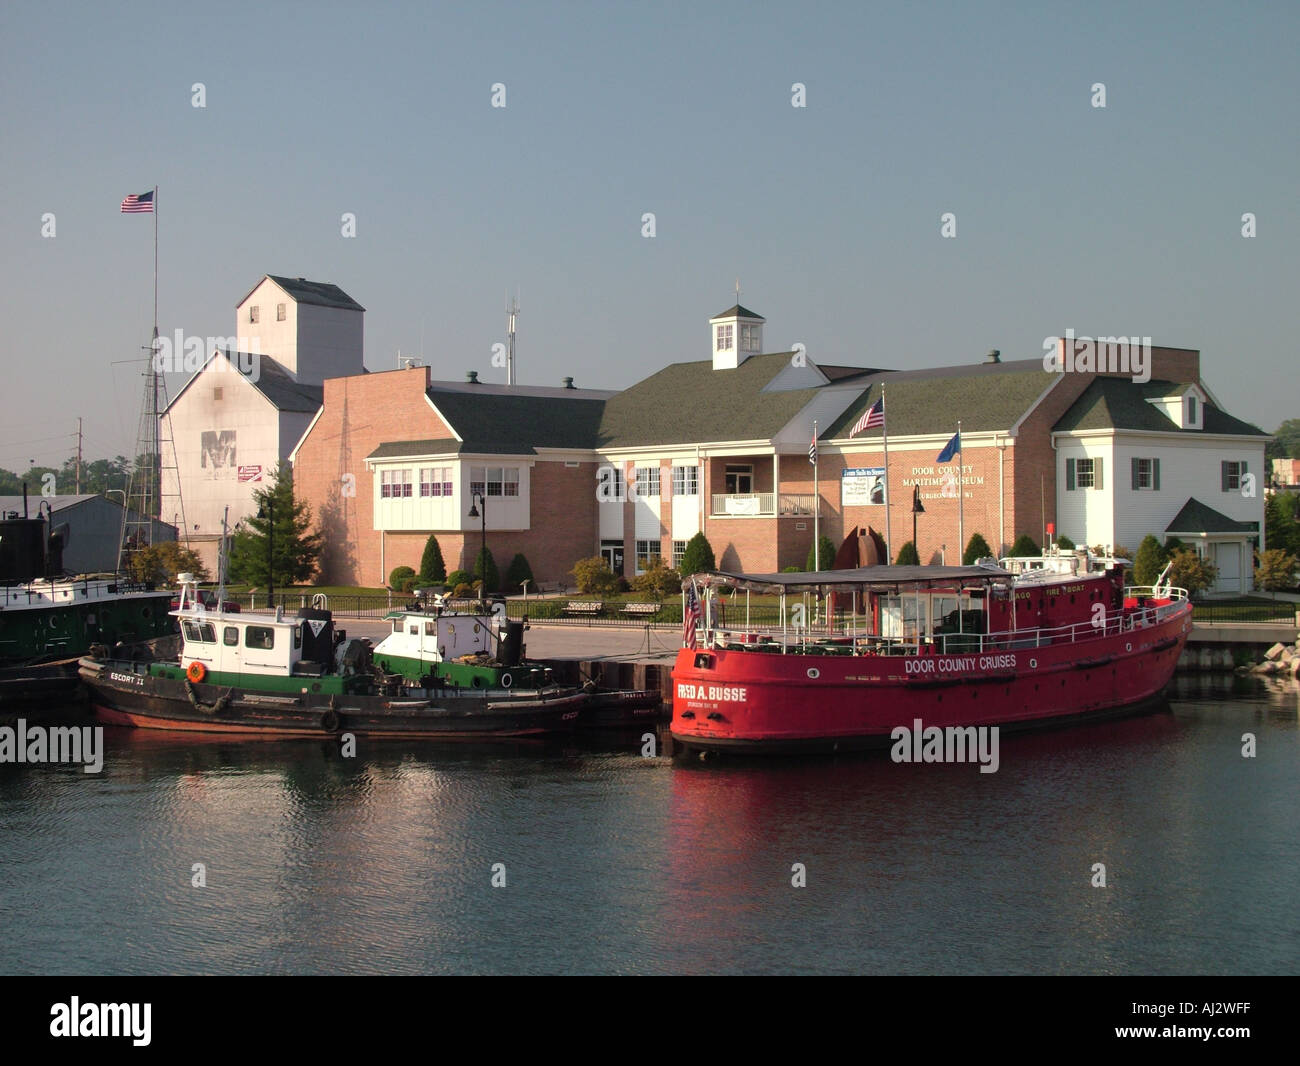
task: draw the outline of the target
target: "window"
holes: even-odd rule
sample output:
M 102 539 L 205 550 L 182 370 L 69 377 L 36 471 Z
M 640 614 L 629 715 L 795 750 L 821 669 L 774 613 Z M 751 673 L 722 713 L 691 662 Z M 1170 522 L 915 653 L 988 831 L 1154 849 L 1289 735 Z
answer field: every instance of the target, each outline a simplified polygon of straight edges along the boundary
M 428 637 L 436 637 L 436 622 L 432 621 L 426 621 L 425 626 L 424 635 Z
M 636 493 L 639 497 L 656 496 L 660 495 L 660 469 L 657 465 L 652 467 L 634 467 Z
M 277 321 L 286 321 L 286 303 L 277 303 Z
M 716 326 L 716 350 L 721 351 L 730 351 L 733 347 L 733 324 L 726 324 Z
M 511 467 L 470 467 L 470 494 L 491 497 L 519 497 L 519 468 Z
M 753 469 L 752 465 L 727 464 L 725 468 L 725 482 L 727 494 L 749 494 L 753 492 Z
M 381 472 L 381 498 L 400 498 L 412 496 L 412 471 L 408 470 L 389 470 Z
M 644 540 L 637 540 L 635 544 L 636 566 L 636 573 L 643 573 L 650 568 L 652 559 L 659 557 L 661 548 L 660 541 Z
M 301 649 L 302 645 L 302 631 L 301 627 L 295 627 L 293 630 L 293 649 Z
M 687 542 L 675 540 L 672 543 L 672 568 L 679 570 L 686 550 Z
M 755 351 L 759 350 L 761 342 L 761 328 L 757 325 L 741 325 L 741 350 L 746 351 Z
M 239 636 L 239 632 L 238 627 L 232 626 L 228 626 L 223 628 L 223 645 L 232 647 L 238 646 Z
M 673 496 L 694 496 L 698 494 L 698 468 L 694 466 L 673 466 L 672 471 L 672 490 Z
M 1132 489 L 1137 490 L 1143 490 L 1158 491 L 1160 487 L 1160 462 L 1158 458 L 1136 458 L 1132 458 Z
M 214 387 L 213 392 L 213 398 L 214 402 L 223 400 L 223 387 Z
M 420 497 L 451 497 L 452 490 L 451 467 L 439 467 L 437 468 L 420 468 Z
M 1190 395 L 1187 398 L 1187 425 L 1193 425 L 1197 420 L 1197 397 Z
M 273 627 L 253 626 L 249 625 L 245 631 L 245 647 L 263 650 L 270 650 L 274 648 L 274 641 L 275 631 Z
M 1067 491 L 1090 488 L 1101 489 L 1103 485 L 1102 471 L 1103 463 L 1102 458 L 1086 459 L 1080 459 L 1068 458 L 1066 462 L 1066 487 Z
M 1240 492 L 1242 484 L 1242 480 L 1247 473 L 1247 465 L 1245 461 L 1223 461 L 1221 465 L 1221 491 L 1228 492 Z
M 256 305 L 251 305 L 249 311 L 249 322 L 254 323 L 259 323 L 259 307 Z
M 401 619 L 393 621 L 393 632 L 400 635 L 403 631 L 403 623 Z

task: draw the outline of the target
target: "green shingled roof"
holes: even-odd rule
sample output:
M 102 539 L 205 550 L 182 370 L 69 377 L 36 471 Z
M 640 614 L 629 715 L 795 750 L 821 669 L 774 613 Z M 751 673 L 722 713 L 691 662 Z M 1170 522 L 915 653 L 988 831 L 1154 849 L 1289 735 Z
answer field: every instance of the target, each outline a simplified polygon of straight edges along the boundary
M 462 388 L 442 390 L 435 385 L 428 390 L 428 396 L 463 441 L 461 452 L 497 454 L 533 454 L 536 448 L 593 449 L 605 402 L 603 396 L 567 398 L 553 395 L 556 390 L 548 390 L 548 396 Z
M 1193 498 L 1189 498 L 1187 502 L 1166 528 L 1166 533 L 1174 534 L 1189 533 L 1258 533 L 1259 523 L 1234 520 Z
M 964 432 L 1008 431 L 1059 376 L 1043 371 L 1041 360 L 1021 360 L 992 364 L 982 363 L 959 367 L 889 373 L 878 378 L 822 436 L 832 439 L 845 438 L 864 412 L 879 398 L 882 383 L 886 393 L 886 428 L 891 436 L 898 436 L 954 433 L 959 418 Z M 878 426 L 858 434 L 854 440 L 868 440 L 882 436 Z
M 734 317 L 741 317 L 753 319 L 760 321 L 766 321 L 762 316 L 754 312 L 743 307 L 742 305 L 737 304 L 729 308 L 712 317 L 711 321 L 714 319 Z
M 453 438 L 441 438 L 406 441 L 386 442 L 380 445 L 365 458 L 370 459 L 380 459 L 401 458 L 410 456 L 435 455 L 460 452 L 462 444 Z
M 1111 429 L 1143 430 L 1161 432 L 1266 435 L 1259 428 L 1232 416 L 1208 404 L 1202 405 L 1202 430 L 1182 429 L 1150 400 L 1171 396 L 1184 389 L 1187 385 L 1158 380 L 1137 385 L 1122 377 L 1097 377 L 1054 426 L 1055 431 Z
M 613 448 L 703 442 L 772 439 L 820 391 L 816 388 L 763 392 L 763 388 L 789 364 L 793 352 L 751 356 L 733 370 L 715 370 L 711 361 L 673 364 L 606 401 L 595 448 Z

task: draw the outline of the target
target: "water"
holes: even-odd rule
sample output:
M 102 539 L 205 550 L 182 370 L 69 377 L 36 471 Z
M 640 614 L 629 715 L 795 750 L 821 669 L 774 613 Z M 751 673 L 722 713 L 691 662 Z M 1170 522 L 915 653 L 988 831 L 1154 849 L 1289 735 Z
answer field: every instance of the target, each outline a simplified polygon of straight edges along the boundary
M 981 775 L 975 766 L 895 765 L 885 755 L 774 761 L 643 760 L 637 739 L 612 746 L 366 747 L 350 760 L 327 742 L 237 743 L 109 729 L 102 774 L 66 767 L 0 766 L 0 973 L 294 973 L 1294 973 L 1300 970 L 1300 836 L 1295 825 L 1300 742 L 1295 684 L 1251 682 L 1230 694 L 1219 681 L 1176 695 L 1165 714 L 1032 736 L 1002 738 L 1000 772 Z M 1091 887 L 1093 863 L 1105 863 L 1108 888 Z M 1240 755 L 1245 731 L 1259 739 L 1256 759 Z M 195 862 L 206 866 L 207 888 L 191 886 Z M 807 887 L 791 887 L 796 862 L 805 867 Z M 490 885 L 496 863 L 504 864 L 505 888 Z

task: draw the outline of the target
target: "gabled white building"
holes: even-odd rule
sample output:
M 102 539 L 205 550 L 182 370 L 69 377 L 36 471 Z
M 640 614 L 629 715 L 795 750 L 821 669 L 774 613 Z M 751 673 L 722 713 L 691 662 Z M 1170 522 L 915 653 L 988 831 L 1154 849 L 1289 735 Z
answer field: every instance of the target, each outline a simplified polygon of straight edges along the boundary
M 1057 472 L 1057 532 L 1080 544 L 1122 546 L 1134 551 L 1148 533 L 1164 541 L 1175 536 L 1219 569 L 1213 593 L 1242 594 L 1252 589 L 1254 547 L 1263 548 L 1265 446 L 1269 437 L 1258 428 L 1226 414 L 1200 384 L 1188 382 L 1153 381 L 1139 385 L 1117 377 L 1096 379 L 1058 422 L 1053 433 Z
M 363 308 L 336 285 L 267 275 L 237 304 L 235 333 L 245 352 L 215 351 L 173 398 L 162 415 L 171 421 L 160 433 L 175 440 L 176 469 L 170 468 L 170 455 L 164 456 L 162 498 L 174 500 L 178 481 L 190 541 L 214 575 L 223 514 L 228 510 L 231 525 L 253 512 L 253 491 L 264 488 L 277 464 L 286 459 L 321 406 L 324 378 L 363 374 Z M 161 516 L 166 520 L 181 522 L 180 514 Z

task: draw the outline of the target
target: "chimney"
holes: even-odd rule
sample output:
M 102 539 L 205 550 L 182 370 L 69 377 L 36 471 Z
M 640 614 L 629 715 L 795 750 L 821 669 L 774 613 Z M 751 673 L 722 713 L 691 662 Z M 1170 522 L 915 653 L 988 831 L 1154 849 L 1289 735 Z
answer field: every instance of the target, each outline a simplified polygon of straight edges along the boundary
M 986 364 L 1000 364 L 1000 350 L 992 349 L 987 354 L 985 361 Z
M 573 377 L 567 376 L 562 379 L 564 389 L 565 388 L 570 390 L 575 389 Z
M 467 371 L 467 382 L 473 384 L 478 384 L 478 375 L 476 370 Z

